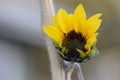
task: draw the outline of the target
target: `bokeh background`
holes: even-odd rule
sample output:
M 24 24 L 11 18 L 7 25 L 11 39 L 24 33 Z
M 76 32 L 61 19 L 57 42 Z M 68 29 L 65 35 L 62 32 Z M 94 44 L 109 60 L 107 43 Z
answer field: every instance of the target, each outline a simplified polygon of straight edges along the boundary
M 0 80 L 50 80 L 50 70 L 49 65 L 50 67 L 49 59 L 46 48 L 44 37 L 45 35 L 42 30 L 42 26 L 44 23 L 44 10 L 45 5 L 42 4 L 41 0 L 0 0 Z M 96 45 L 100 52 L 100 55 L 99 55 L 95 57 L 91 60 L 85 63 L 82 63 L 81 65 L 85 80 L 120 80 L 120 50 L 120 36 L 119 38 L 120 32 L 120 4 L 119 6 L 120 1 L 118 0 L 53 0 L 54 2 L 56 12 L 61 7 L 65 9 L 69 12 L 73 12 L 74 8 L 80 3 L 83 3 L 84 6 L 88 17 L 98 12 L 100 12 L 104 15 L 102 16 L 103 22 L 100 29 L 99 28 L 99 33 L 97 45 Z M 73 80 L 76 80 L 75 76 L 73 76 Z

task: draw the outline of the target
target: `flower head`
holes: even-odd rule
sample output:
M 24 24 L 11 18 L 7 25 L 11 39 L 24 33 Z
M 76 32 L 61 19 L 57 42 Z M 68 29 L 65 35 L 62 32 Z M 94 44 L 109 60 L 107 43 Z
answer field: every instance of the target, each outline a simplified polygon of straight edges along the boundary
M 97 40 L 96 38 L 98 34 L 96 31 L 97 31 L 101 24 L 102 20 L 100 19 L 101 13 L 98 13 L 87 19 L 86 17 L 86 13 L 84 9 L 82 4 L 78 5 L 73 14 L 68 14 L 64 9 L 60 9 L 56 15 L 54 16 L 53 21 L 53 25 L 47 25 L 43 27 L 44 32 L 54 41 L 55 45 L 59 50 L 59 52 L 62 58 L 68 61 L 81 62 L 88 60 L 91 57 L 97 54 L 98 52 L 96 48 L 95 49 L 95 44 Z

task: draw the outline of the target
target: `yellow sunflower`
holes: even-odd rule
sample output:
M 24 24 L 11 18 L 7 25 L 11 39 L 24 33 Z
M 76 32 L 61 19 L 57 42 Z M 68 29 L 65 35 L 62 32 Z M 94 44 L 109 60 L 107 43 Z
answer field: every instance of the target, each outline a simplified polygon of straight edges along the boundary
M 102 20 L 98 18 L 100 18 L 102 14 L 100 13 L 98 13 L 87 19 L 86 17 L 86 13 L 84 9 L 82 4 L 78 5 L 73 14 L 68 14 L 64 9 L 60 9 L 56 15 L 54 16 L 53 21 L 53 25 L 45 25 L 43 28 L 44 32 L 53 40 L 56 47 L 57 47 L 62 58 L 68 61 L 81 62 L 88 60 L 91 57 L 97 54 L 98 52 L 96 48 L 95 49 L 95 44 L 97 40 L 96 38 L 98 34 L 96 31 L 97 31 L 101 24 Z

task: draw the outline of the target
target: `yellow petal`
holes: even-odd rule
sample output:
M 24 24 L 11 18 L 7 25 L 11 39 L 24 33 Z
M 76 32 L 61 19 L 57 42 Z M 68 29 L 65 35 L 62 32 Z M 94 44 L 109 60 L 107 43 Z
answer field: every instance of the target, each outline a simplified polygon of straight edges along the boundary
M 91 44 L 90 46 L 94 45 L 92 44 L 90 43 L 95 43 L 96 42 L 96 38 L 98 34 L 99 33 L 96 33 L 94 34 L 87 40 L 87 44 Z
M 89 24 L 89 27 L 87 32 L 87 36 L 88 38 L 96 32 L 100 26 L 102 21 L 100 18 L 99 20 L 93 21 L 93 22 Z
M 79 19 L 81 21 L 85 21 L 86 19 L 86 13 L 82 4 L 80 4 L 80 6 L 79 4 L 75 10 L 74 14 L 78 20 Z
M 69 31 L 72 31 L 73 29 L 74 22 L 73 19 L 73 14 L 69 14 L 68 17 L 67 24 L 68 22 Z
M 94 15 L 87 20 L 87 31 L 86 29 L 87 34 L 92 34 L 96 32 L 100 26 L 102 21 L 102 20 L 98 18 L 100 18 L 102 14 L 100 13 L 98 13 Z
M 56 14 L 53 18 L 53 23 L 54 27 L 59 27 L 60 26 L 57 19 L 57 18 Z
M 101 13 L 98 13 L 90 17 L 87 21 L 89 23 L 93 22 L 94 21 L 99 19 L 102 15 Z
M 59 43 L 61 43 L 63 38 L 63 34 L 56 28 L 52 26 L 46 25 L 48 26 L 44 26 L 43 29 L 46 34 L 52 39 L 56 42 Z
M 80 26 L 82 25 L 80 24 L 79 23 L 77 19 L 76 19 L 74 15 L 73 16 L 72 20 L 73 24 L 73 29 L 77 32 L 79 32 L 81 28 Z
M 54 27 L 55 27 L 62 32 L 63 32 L 60 27 L 59 23 L 58 22 L 57 16 L 55 15 L 53 19 L 53 23 Z
M 90 47 L 87 43 L 85 46 L 86 51 L 87 50 L 86 54 L 89 54 L 90 53 L 91 45 Z
M 74 13 L 74 17 L 76 21 L 75 26 L 74 26 L 76 31 L 79 32 L 77 31 L 81 31 L 86 27 L 84 25 L 86 21 L 86 13 L 82 4 L 78 5 L 79 6 L 75 9 Z
M 85 26 L 84 29 L 81 30 L 81 31 L 83 34 L 83 36 L 88 37 L 89 37 L 97 31 L 100 26 L 100 25 L 102 21 L 102 20 L 98 18 L 100 18 L 102 14 L 100 13 L 98 13 L 89 18 L 86 22 L 87 23 L 83 25 Z
M 68 16 L 67 12 L 63 9 L 60 9 L 57 15 L 57 19 L 60 26 L 61 30 L 65 33 L 69 32 L 69 27 L 66 25 L 68 25 L 67 20 L 68 20 Z
M 97 40 L 96 38 L 98 34 L 99 33 L 96 33 L 92 35 L 87 41 L 85 47 L 88 51 L 86 52 L 89 53 L 91 48 Z

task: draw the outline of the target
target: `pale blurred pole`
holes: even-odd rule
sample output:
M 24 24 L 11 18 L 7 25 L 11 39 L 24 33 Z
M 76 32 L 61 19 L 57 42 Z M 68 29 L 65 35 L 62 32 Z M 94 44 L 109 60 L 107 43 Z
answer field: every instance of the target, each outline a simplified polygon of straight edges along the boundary
M 71 80 L 71 76 L 73 71 L 76 66 L 77 68 L 78 70 L 79 80 L 83 80 L 83 78 L 81 70 L 80 65 L 77 64 L 77 66 L 76 63 L 67 62 L 62 59 L 57 52 L 54 45 L 53 46 L 53 41 L 49 38 L 46 36 L 45 40 L 46 39 L 47 46 L 49 57 L 51 70 L 52 76 L 52 80 Z M 43 23 L 47 22 L 47 24 L 52 24 L 52 21 L 53 17 L 55 14 L 53 2 L 52 0 L 42 0 L 42 2 L 41 6 L 43 10 L 42 10 L 44 13 L 44 15 L 46 19 L 43 19 L 42 20 Z M 45 22 L 43 21 L 45 20 Z
M 47 37 L 45 38 L 46 40 L 47 46 L 49 57 L 51 70 L 52 76 L 52 80 L 66 80 L 62 78 L 66 77 L 65 76 L 65 75 L 64 71 L 62 67 L 63 67 L 63 64 L 62 59 L 61 59 L 56 51 L 56 50 L 53 44 L 53 41 Z M 42 7 L 44 14 L 44 15 L 46 19 L 45 20 L 47 21 L 44 21 L 48 23 L 46 24 L 52 24 L 52 19 L 55 14 L 55 13 L 52 0 L 42 0 Z

